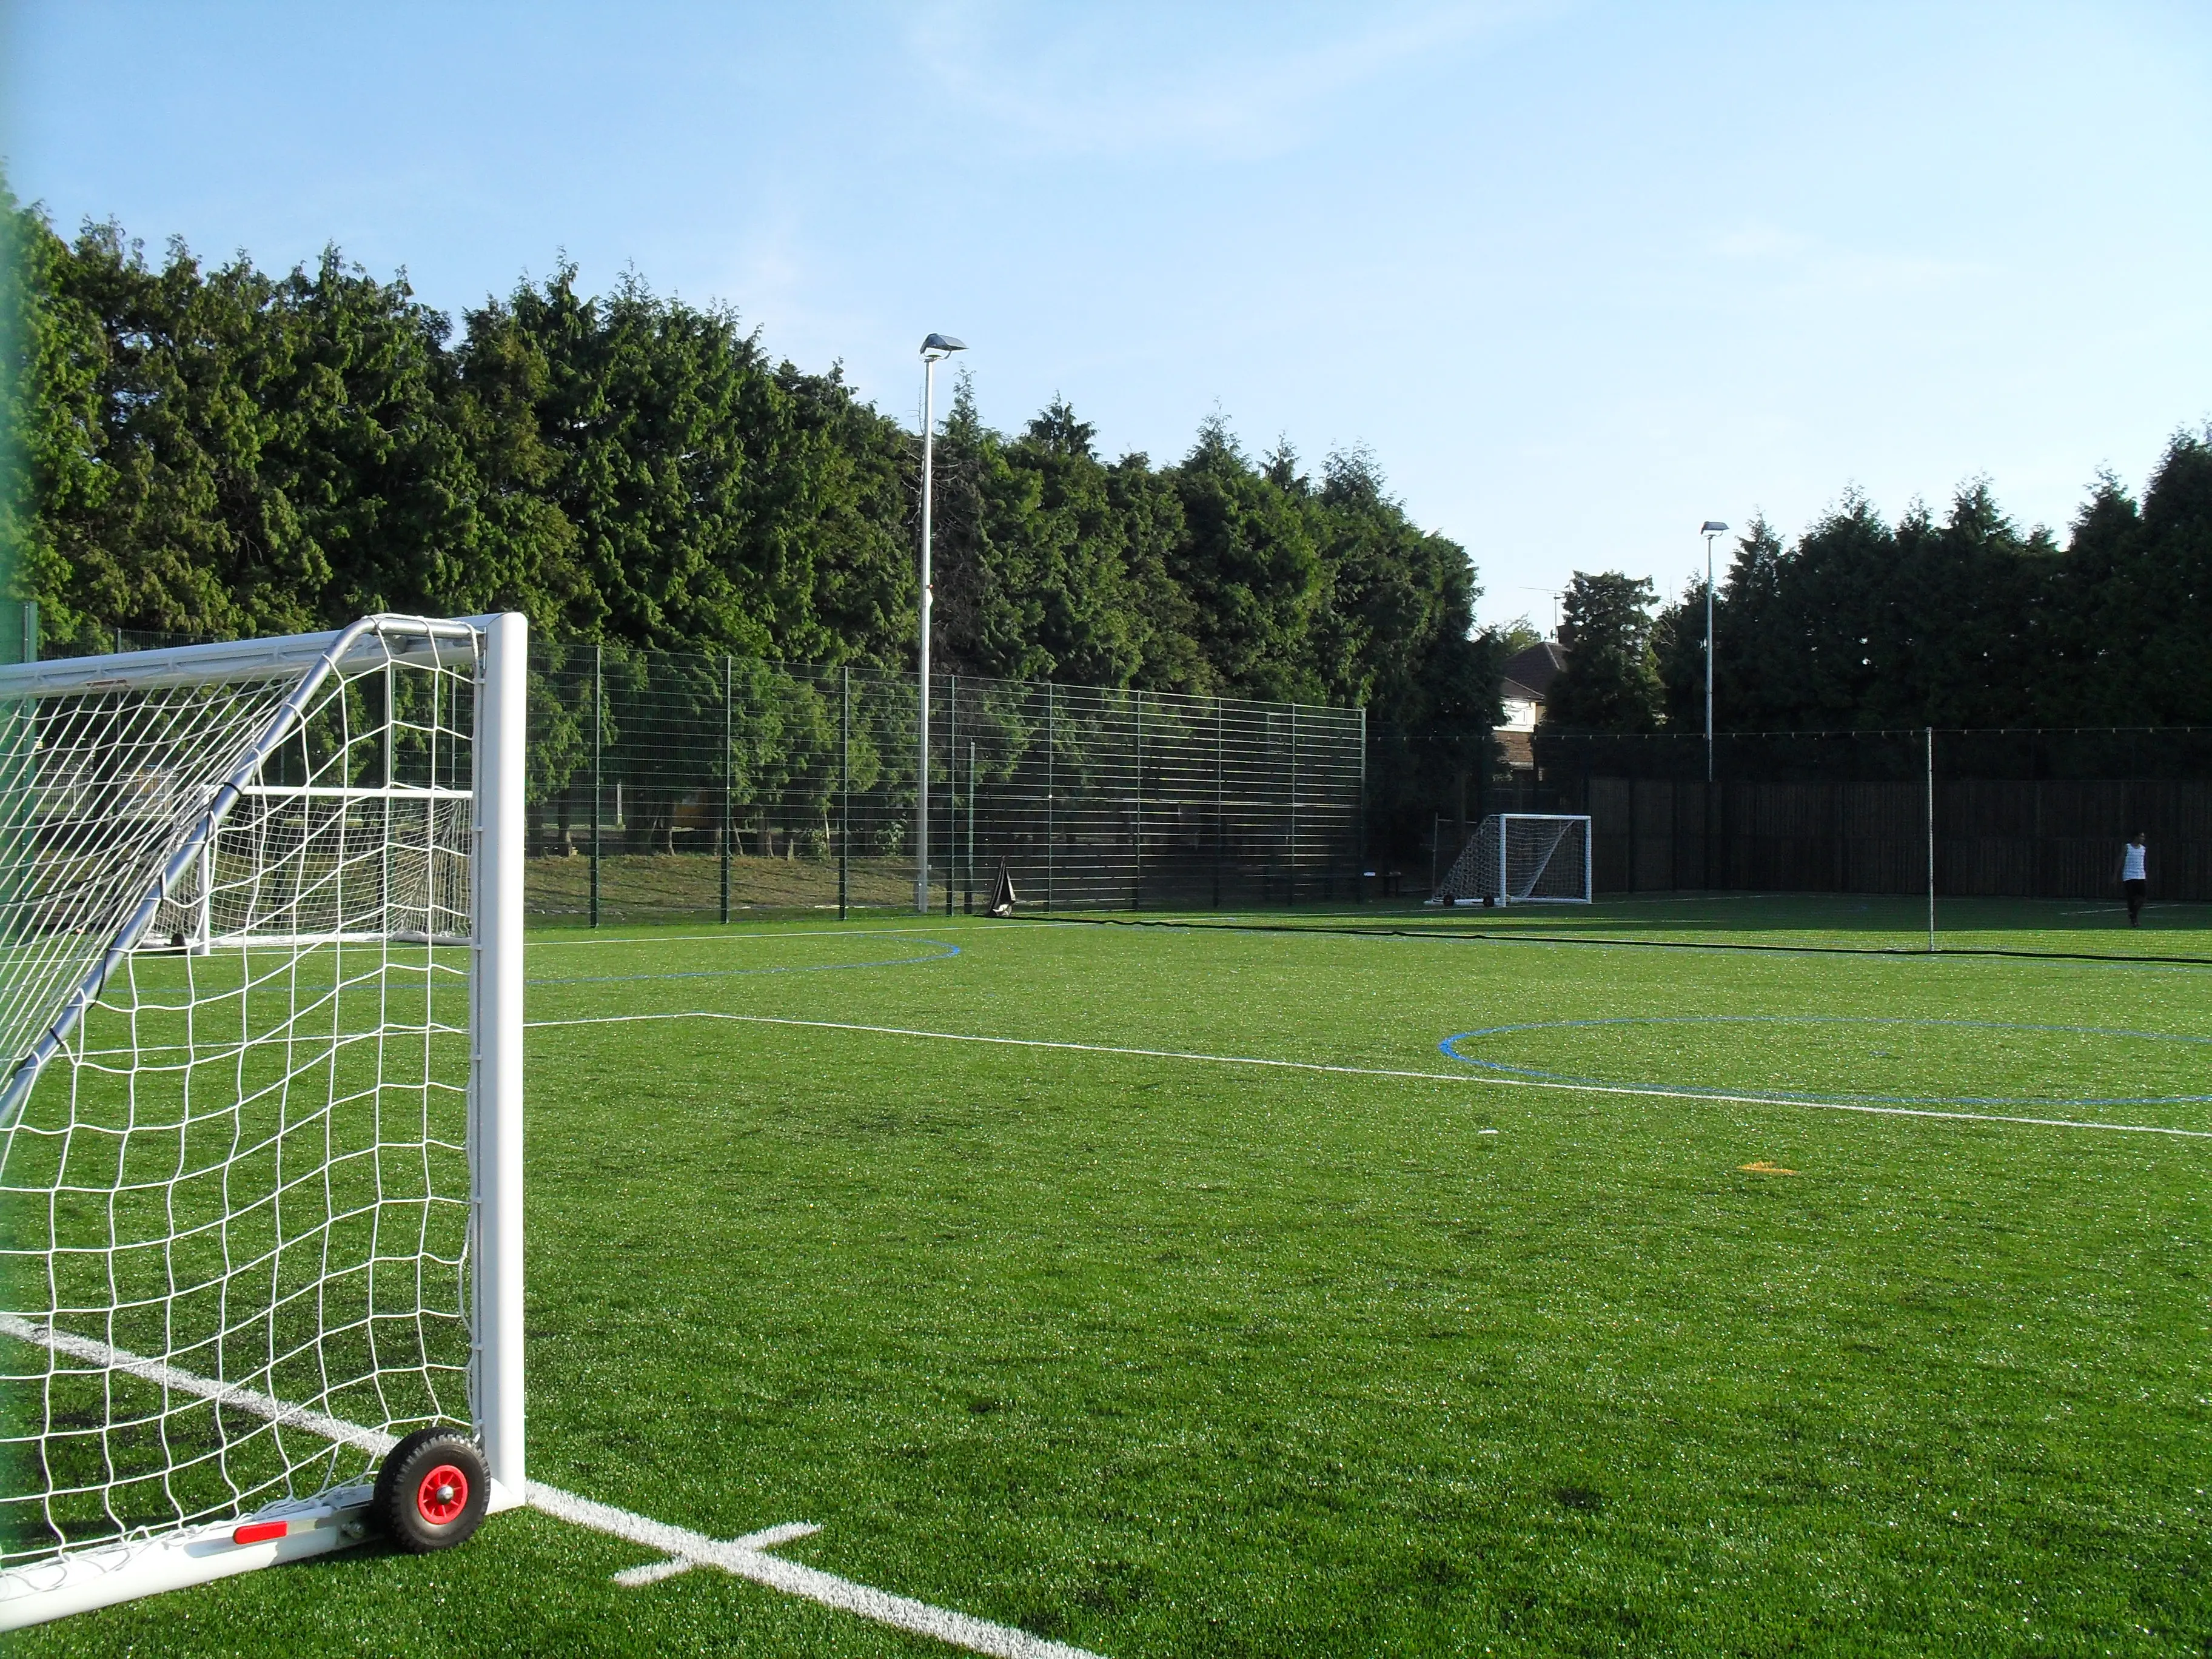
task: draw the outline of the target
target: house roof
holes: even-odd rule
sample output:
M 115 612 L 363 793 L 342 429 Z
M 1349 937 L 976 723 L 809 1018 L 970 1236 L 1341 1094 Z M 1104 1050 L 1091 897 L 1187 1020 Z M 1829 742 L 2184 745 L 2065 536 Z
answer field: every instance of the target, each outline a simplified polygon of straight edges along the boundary
M 1535 701 L 1543 702 L 1553 681 L 1565 665 L 1566 653 L 1556 641 L 1545 640 L 1530 646 L 1516 653 L 1504 665 L 1504 677 L 1507 684 L 1516 684 Z
M 1540 693 L 1509 676 L 1501 680 L 1499 695 L 1502 700 L 1540 703 L 1545 700 Z

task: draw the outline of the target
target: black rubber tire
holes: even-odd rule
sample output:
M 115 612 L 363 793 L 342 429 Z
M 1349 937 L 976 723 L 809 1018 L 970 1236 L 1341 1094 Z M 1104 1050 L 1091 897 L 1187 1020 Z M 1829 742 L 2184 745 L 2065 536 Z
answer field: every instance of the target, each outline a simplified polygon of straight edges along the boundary
M 480 1449 L 465 1434 L 451 1428 L 429 1428 L 411 1432 L 395 1446 L 379 1470 L 372 1510 L 392 1543 L 407 1553 L 425 1553 L 452 1547 L 469 1539 L 485 1516 L 490 1480 Z M 450 1477 L 434 1487 L 429 1480 L 442 1470 L 459 1475 L 459 1491 Z

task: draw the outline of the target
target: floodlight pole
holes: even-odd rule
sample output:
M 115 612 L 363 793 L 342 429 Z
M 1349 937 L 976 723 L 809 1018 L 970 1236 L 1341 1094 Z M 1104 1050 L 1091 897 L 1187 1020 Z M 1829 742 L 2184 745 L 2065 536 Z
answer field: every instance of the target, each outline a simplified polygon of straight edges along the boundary
M 1715 781 L 1714 670 L 1714 577 L 1713 544 L 1717 535 L 1727 532 L 1727 525 L 1718 521 L 1705 520 L 1701 530 L 1706 543 L 1705 726 L 1708 784 Z
M 954 352 L 965 349 L 963 343 L 933 331 L 924 340 L 920 354 L 925 365 L 924 452 L 922 489 L 919 615 L 915 912 L 919 915 L 930 915 L 929 869 L 929 724 L 933 586 L 932 570 L 933 437 L 933 372 L 936 365 Z

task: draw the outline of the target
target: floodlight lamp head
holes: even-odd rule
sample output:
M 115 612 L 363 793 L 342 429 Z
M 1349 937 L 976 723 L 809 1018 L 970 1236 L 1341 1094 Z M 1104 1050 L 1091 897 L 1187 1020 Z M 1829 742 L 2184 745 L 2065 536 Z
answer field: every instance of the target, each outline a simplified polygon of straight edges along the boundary
M 1723 522 L 1707 520 L 1702 526 L 1700 534 L 1714 535 L 1726 532 L 1729 528 L 1728 525 Z
M 968 349 L 963 341 L 933 331 L 923 341 L 920 354 L 925 362 L 933 362 L 941 361 L 953 353 Z

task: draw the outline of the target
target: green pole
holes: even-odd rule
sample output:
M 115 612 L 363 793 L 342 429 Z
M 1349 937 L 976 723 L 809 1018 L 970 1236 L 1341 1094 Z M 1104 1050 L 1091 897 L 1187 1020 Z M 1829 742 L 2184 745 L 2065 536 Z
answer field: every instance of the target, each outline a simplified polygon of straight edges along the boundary
M 10 586 L 12 551 L 0 544 L 0 663 L 35 663 L 39 659 L 40 639 L 39 606 L 36 601 L 15 601 L 6 597 Z
M 1047 686 L 1046 734 L 1047 772 L 1046 807 L 1047 811 L 1045 908 L 1048 913 L 1053 908 L 1054 863 L 1054 795 L 1055 754 L 1054 734 L 1054 688 L 1048 683 Z
M 726 653 L 723 746 L 721 757 L 722 795 L 720 872 L 720 918 L 726 925 L 731 921 L 731 894 L 732 816 L 732 711 L 733 667 L 732 659 Z
M 601 921 L 601 828 L 603 791 L 603 746 L 604 717 L 603 647 L 595 644 L 592 708 L 592 815 L 590 845 L 589 926 L 596 929 Z
M 30 883 L 28 851 L 36 830 L 35 765 L 36 721 L 30 700 L 0 709 L 0 845 L 7 848 L 12 877 L 0 894 L 0 943 L 13 946 L 26 936 L 29 928 Z M 0 568 L 0 618 L 14 621 L 15 628 L 0 639 L 0 660 L 33 662 L 38 658 L 38 623 L 36 603 L 7 601 L 9 569 Z M 0 543 L 0 567 L 12 565 L 14 549 Z
M 1222 867 L 1225 848 L 1225 798 L 1224 784 L 1224 706 L 1218 695 L 1215 698 L 1215 832 L 1213 849 L 1212 908 L 1218 910 L 1222 903 Z
M 1144 760 L 1143 730 L 1143 693 L 1140 689 L 1133 694 L 1133 744 L 1134 775 L 1132 800 L 1132 839 L 1133 865 L 1131 908 L 1141 908 L 1142 890 Z
M 1366 708 L 1363 705 L 1359 710 L 1359 758 L 1353 887 L 1358 899 L 1364 902 L 1367 896 L 1364 882 L 1367 860 L 1368 811 L 1367 769 L 1368 763 L 1368 722 Z
M 1290 833 L 1285 903 L 1294 907 L 1296 902 L 1298 857 L 1298 828 L 1297 708 L 1294 702 L 1290 708 L 1290 731 L 1291 757 L 1289 786 Z
M 33 701 L 27 699 L 0 710 L 0 846 L 6 847 L 10 877 L 0 893 L 0 945 L 12 950 L 26 939 L 31 927 L 32 902 L 30 842 L 35 833 L 36 809 L 34 763 L 36 726 Z M 19 590 L 18 547 L 11 538 L 0 537 L 0 661 L 29 663 L 38 659 L 38 616 L 35 604 Z M 13 493 L 26 483 L 24 454 L 16 432 L 0 425 L 0 485 Z M 27 394 L 30 389 L 16 374 L 16 366 L 25 362 L 30 341 L 0 332 L 0 363 L 5 363 L 10 396 Z
M 959 760 L 957 676 L 950 677 L 949 693 L 948 787 L 946 840 L 947 873 L 945 913 L 949 919 L 953 914 L 958 859 L 958 763 Z
M 1926 836 L 1928 953 L 1934 954 L 1937 950 L 1936 808 L 1935 790 L 1935 751 L 1933 726 L 1925 728 L 1925 832 Z
M 838 842 L 838 915 L 841 921 L 848 920 L 848 901 L 850 785 L 850 758 L 849 755 L 851 714 L 849 666 L 841 667 L 842 690 L 841 705 L 840 793 L 841 803 Z

